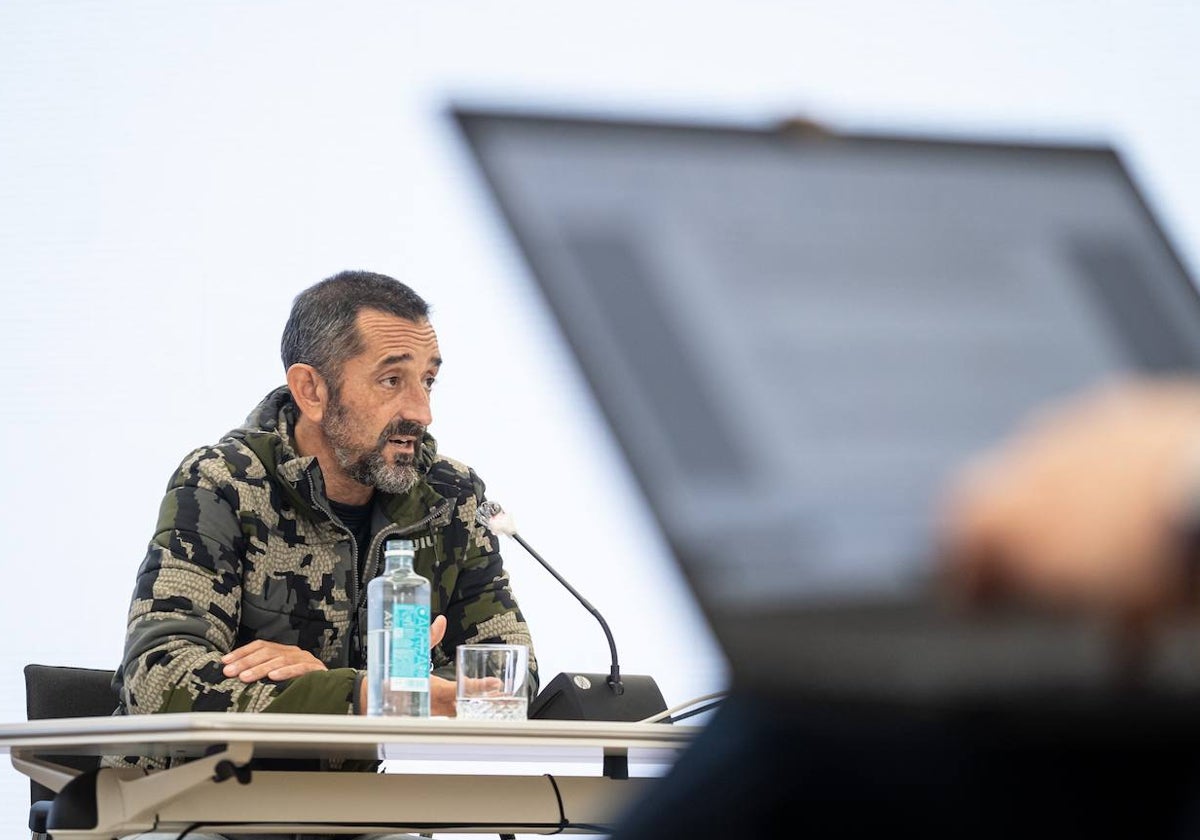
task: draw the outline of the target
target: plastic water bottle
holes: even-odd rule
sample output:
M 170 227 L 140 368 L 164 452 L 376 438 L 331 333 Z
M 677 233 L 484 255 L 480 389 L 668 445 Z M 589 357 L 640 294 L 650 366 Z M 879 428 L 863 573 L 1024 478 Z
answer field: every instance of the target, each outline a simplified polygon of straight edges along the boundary
M 430 631 L 430 581 L 413 571 L 414 545 L 411 540 L 388 540 L 385 550 L 385 569 L 383 574 L 370 582 L 367 589 L 368 623 L 368 715 L 379 716 L 429 717 Z

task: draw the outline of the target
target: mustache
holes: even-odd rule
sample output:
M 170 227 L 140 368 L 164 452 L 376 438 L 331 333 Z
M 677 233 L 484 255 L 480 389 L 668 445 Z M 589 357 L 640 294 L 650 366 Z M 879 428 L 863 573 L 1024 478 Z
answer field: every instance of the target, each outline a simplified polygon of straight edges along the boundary
M 390 437 L 403 436 L 410 436 L 415 438 L 418 446 L 428 427 L 413 421 L 401 420 L 391 422 L 385 429 L 380 436 L 379 441 L 381 445 L 385 444 Z

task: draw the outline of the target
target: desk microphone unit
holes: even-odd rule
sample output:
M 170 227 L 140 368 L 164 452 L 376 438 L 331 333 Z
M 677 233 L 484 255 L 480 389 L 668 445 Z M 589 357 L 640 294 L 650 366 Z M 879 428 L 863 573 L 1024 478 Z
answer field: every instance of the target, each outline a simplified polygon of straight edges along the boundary
M 559 673 L 532 702 L 529 709 L 529 718 L 538 719 L 636 722 L 665 711 L 667 707 L 661 692 L 652 677 L 641 675 L 621 675 L 615 641 L 608 624 L 597 609 L 592 605 L 518 534 L 511 517 L 496 502 L 483 502 L 476 512 L 476 522 L 493 533 L 508 535 L 517 542 L 584 606 L 599 622 L 607 639 L 611 655 L 610 673 Z

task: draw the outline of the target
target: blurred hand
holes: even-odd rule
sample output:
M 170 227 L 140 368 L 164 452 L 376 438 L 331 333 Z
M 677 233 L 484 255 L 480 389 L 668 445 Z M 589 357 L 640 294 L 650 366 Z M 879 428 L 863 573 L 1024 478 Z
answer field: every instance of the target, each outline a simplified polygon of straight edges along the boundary
M 943 510 L 942 527 L 946 580 L 954 595 L 972 602 L 997 597 L 1018 597 L 1041 605 L 1130 615 L 1163 610 L 1192 600 L 1184 564 L 1185 527 L 1197 525 L 1189 508 L 1200 508 L 1200 383 L 1180 380 L 1136 383 L 1115 387 L 1043 413 L 1009 443 L 967 468 L 954 485 Z
M 431 675 L 430 680 L 430 716 L 445 716 L 452 717 L 456 716 L 456 684 L 452 681 Z M 446 620 L 444 616 L 439 616 L 432 622 L 430 631 L 431 643 L 431 648 L 436 646 L 444 637 L 446 629 Z
M 439 716 L 456 717 L 456 699 L 457 687 L 455 682 L 431 675 L 430 680 L 430 716 Z
M 327 666 L 309 652 L 295 646 L 260 640 L 255 640 L 222 656 L 220 660 L 224 663 L 223 674 L 227 677 L 236 677 L 247 683 L 266 678 L 273 680 L 290 679 L 312 671 L 327 670 Z

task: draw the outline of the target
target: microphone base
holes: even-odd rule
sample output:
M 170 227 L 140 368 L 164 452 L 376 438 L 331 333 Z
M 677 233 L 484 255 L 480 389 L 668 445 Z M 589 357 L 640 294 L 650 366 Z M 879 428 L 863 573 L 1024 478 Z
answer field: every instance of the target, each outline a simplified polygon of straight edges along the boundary
M 641 675 L 622 675 L 623 694 L 616 694 L 608 684 L 608 674 L 570 672 L 558 674 L 530 704 L 528 717 L 532 719 L 607 721 L 636 722 L 665 711 L 667 707 L 660 690 L 652 677 Z

